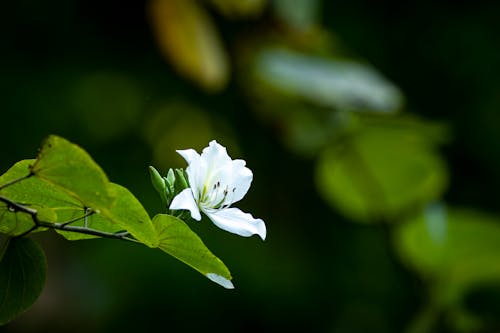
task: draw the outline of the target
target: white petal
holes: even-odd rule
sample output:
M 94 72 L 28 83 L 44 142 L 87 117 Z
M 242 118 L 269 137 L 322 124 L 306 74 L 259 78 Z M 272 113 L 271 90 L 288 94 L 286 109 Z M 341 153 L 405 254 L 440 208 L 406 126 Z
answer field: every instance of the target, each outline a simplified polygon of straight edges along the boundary
M 253 174 L 251 170 L 245 166 L 246 162 L 240 159 L 232 161 L 232 187 L 235 188 L 232 198 L 232 203 L 236 202 L 240 200 L 245 196 L 249 189 L 253 178 Z
M 222 190 L 227 189 L 228 193 L 226 204 L 231 204 L 242 199 L 249 190 L 253 177 L 252 171 L 245 166 L 246 162 L 240 159 L 235 160 L 227 159 L 223 157 L 222 162 L 217 164 L 215 161 L 207 161 L 207 163 L 211 163 L 212 168 L 208 169 L 207 176 L 205 183 L 211 189 L 216 183 L 220 183 Z M 220 197 L 217 201 L 215 202 L 220 202 Z
M 176 152 L 182 156 L 186 161 L 189 165 L 195 159 L 197 159 L 201 156 L 193 149 L 188 149 L 184 150 L 176 150 Z
M 193 149 L 188 149 L 184 150 L 176 150 L 189 164 L 186 170 L 188 176 L 189 186 L 192 188 L 195 199 L 198 199 L 203 187 L 205 180 L 207 171 L 206 170 L 206 163 L 201 160 L 201 156 Z
M 266 226 L 262 219 L 255 219 L 251 214 L 243 212 L 237 208 L 227 208 L 229 209 L 224 209 L 213 212 L 209 211 L 204 211 L 206 215 L 210 218 L 215 225 L 222 229 L 241 236 L 248 237 L 257 234 L 265 241 L 266 235 Z
M 173 199 L 169 209 L 174 210 L 181 210 L 179 209 L 189 210 L 193 219 L 197 220 L 201 220 L 201 215 L 198 207 L 194 199 L 193 194 L 191 188 L 187 188 L 181 192 Z
M 207 165 L 208 170 L 215 170 L 226 163 L 230 163 L 231 159 L 227 153 L 226 148 L 219 144 L 213 139 L 209 144 L 210 145 L 202 150 L 201 159 L 205 161 Z

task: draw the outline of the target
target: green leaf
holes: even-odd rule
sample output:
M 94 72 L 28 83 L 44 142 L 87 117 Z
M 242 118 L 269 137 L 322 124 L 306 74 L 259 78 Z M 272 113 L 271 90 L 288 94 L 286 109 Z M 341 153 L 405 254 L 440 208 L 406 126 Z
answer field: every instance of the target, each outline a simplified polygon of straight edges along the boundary
M 139 241 L 148 246 L 154 248 L 158 247 L 158 239 L 156 231 L 147 212 L 142 205 L 131 192 L 118 184 L 110 183 L 109 185 L 111 192 L 117 198 L 110 208 L 101 210 L 91 215 L 84 219 L 82 219 L 70 224 L 73 226 L 84 226 L 87 222 L 87 227 L 101 231 L 113 233 L 123 231 L 127 231 Z M 60 230 L 55 230 L 69 240 L 80 240 L 98 238 L 98 236 L 88 235 L 79 233 Z M 80 211 L 78 216 L 84 216 L 84 211 Z M 68 216 L 66 220 L 72 219 Z
M 85 206 L 100 209 L 110 206 L 114 199 L 108 188 L 108 179 L 104 172 L 84 150 L 78 146 L 60 137 L 52 135 L 45 140 L 41 148 L 37 158 L 31 169 L 35 176 L 40 179 L 50 183 L 72 196 L 79 201 Z
M 7 243 L 7 247 L 0 262 L 0 325 L 8 323 L 30 307 L 36 300 L 42 291 L 45 282 L 46 274 L 46 259 L 42 249 L 33 240 L 26 238 L 12 238 Z
M 25 212 L 19 211 L 12 207 L 9 207 L 6 203 L 0 202 L 0 233 L 6 234 L 10 236 L 16 236 L 21 235 L 30 230 L 35 224 L 31 215 Z M 49 222 L 53 222 L 57 220 L 57 216 L 54 210 L 33 205 L 29 207 L 36 210 L 38 219 Z M 38 228 L 32 232 L 46 231 L 46 228 Z
M 0 203 L 0 233 L 2 233 L 11 236 L 15 236 L 20 235 L 32 228 L 34 225 L 31 215 L 21 212 L 17 212 L 11 209 L 9 209 L 8 205 L 4 203 Z
M 72 220 L 79 219 L 71 223 L 71 226 L 77 226 L 81 227 L 86 226 L 87 228 L 111 233 L 119 232 L 125 230 L 121 226 L 115 223 L 109 219 L 103 217 L 101 212 L 90 215 L 85 217 L 86 213 L 84 208 L 80 210 L 75 212 L 71 212 L 67 211 L 63 218 L 60 217 L 58 218 L 59 222 L 63 222 Z M 55 231 L 68 240 L 72 241 L 99 238 L 99 236 L 97 236 L 67 231 L 56 229 Z
M 373 68 L 368 65 L 346 60 L 325 58 L 277 48 L 269 48 L 257 53 L 255 58 L 254 67 L 256 83 L 264 87 L 262 90 L 267 94 L 283 95 L 289 99 L 293 97 L 314 103 L 316 105 L 334 108 L 338 110 L 349 111 L 372 111 L 382 113 L 394 113 L 402 109 L 403 97 L 399 89 L 385 78 Z
M 397 249 L 406 264 L 420 273 L 428 280 L 434 282 L 441 281 L 441 293 L 453 296 L 460 294 L 467 288 L 481 282 L 500 281 L 500 263 L 498 259 L 500 255 L 500 218 L 471 210 L 451 208 L 446 209 L 432 206 L 425 213 L 402 225 L 397 231 L 395 240 Z
M 124 187 L 110 182 L 109 187 L 116 199 L 111 208 L 102 210 L 101 213 L 103 218 L 106 218 L 116 225 L 127 231 L 139 241 L 148 246 L 153 248 L 158 247 L 158 238 L 156 230 L 148 214 L 142 205 L 130 191 Z M 99 213 L 95 218 L 100 218 Z
M 406 265 L 420 274 L 429 286 L 433 307 L 450 315 L 462 318 L 462 325 L 477 327 L 474 329 L 470 328 L 464 331 L 477 331 L 478 319 L 463 304 L 465 295 L 473 289 L 488 286 L 500 287 L 500 223 L 500 217 L 489 215 L 468 209 L 446 208 L 440 205 L 432 205 L 424 213 L 401 225 L 396 231 L 394 240 L 397 252 Z M 460 324 L 454 320 L 455 325 Z
M 0 190 L 0 194 L 15 202 L 24 204 L 29 207 L 35 205 L 41 207 L 47 207 L 52 208 L 56 211 L 63 211 L 80 212 L 83 208 L 83 204 L 76 198 L 51 183 L 36 177 L 30 177 Z M 0 185 L 4 184 L 15 179 L 21 178 L 29 174 L 32 166 L 36 160 L 22 160 L 13 165 L 7 172 L 0 176 Z
M 0 193 L 13 201 L 22 203 L 38 211 L 40 220 L 51 222 L 65 222 L 85 215 L 87 205 L 80 201 L 74 190 L 70 190 L 55 183 L 51 180 L 34 176 L 2 189 Z M 118 198 L 108 207 L 103 208 L 95 207 L 96 213 L 86 218 L 87 226 L 93 229 L 108 232 L 128 231 L 138 240 L 151 247 L 157 247 L 158 243 L 156 233 L 149 216 L 138 200 L 126 189 L 119 185 L 108 182 L 105 185 L 106 189 L 102 191 L 102 183 L 98 182 L 101 192 L 105 192 L 109 196 Z M 0 232 L 16 235 L 20 234 L 33 226 L 30 214 L 18 212 L 9 212 L 6 205 L 0 205 Z M 0 177 L 0 185 L 12 180 L 27 175 L 35 160 L 25 160 L 17 163 Z M 79 240 L 98 237 L 72 232 L 55 230 L 69 240 Z M 79 182 L 84 182 L 77 172 L 74 176 L 76 190 L 80 193 Z M 75 226 L 83 226 L 85 222 L 84 218 L 71 224 Z M 70 149 L 82 150 L 70 143 Z M 53 178 L 59 180 L 56 174 Z M 71 170 L 65 170 L 70 173 L 71 177 Z M 89 183 L 94 183 L 90 179 Z
M 416 210 L 440 198 L 447 185 L 447 170 L 440 156 L 426 139 L 424 132 L 412 130 L 408 127 L 392 126 L 378 125 L 363 127 L 336 145 L 323 152 L 318 163 L 316 175 L 317 186 L 325 200 L 347 216 L 357 221 L 365 222 L 384 221 L 389 222 L 397 219 L 406 212 Z
M 158 214 L 153 219 L 153 223 L 159 236 L 159 248 L 165 252 L 185 263 L 193 268 L 211 280 L 228 289 L 234 288 L 230 280 L 232 279 L 229 271 L 222 261 L 213 254 L 209 250 L 198 236 L 181 220 L 173 216 L 164 214 Z
M 0 194 L 15 202 L 21 203 L 26 206 L 37 210 L 39 220 L 49 222 L 63 222 L 84 216 L 85 212 L 85 205 L 66 191 L 55 185 L 42 179 L 33 176 L 0 190 Z M 6 233 L 13 236 L 21 234 L 29 229 L 34 225 L 30 215 L 22 212 L 9 212 L 7 205 L 0 205 L 0 232 Z M 0 185 L 25 176 L 29 173 L 35 160 L 23 160 L 18 162 L 0 177 Z M 91 215 L 88 219 L 88 227 L 110 232 L 118 231 L 123 229 L 110 221 L 94 223 L 95 218 Z M 95 238 L 95 236 L 80 234 L 56 230 L 62 235 L 69 240 L 74 240 Z M 71 224 L 81 226 L 84 224 L 83 220 Z M 42 228 L 38 230 L 46 230 Z

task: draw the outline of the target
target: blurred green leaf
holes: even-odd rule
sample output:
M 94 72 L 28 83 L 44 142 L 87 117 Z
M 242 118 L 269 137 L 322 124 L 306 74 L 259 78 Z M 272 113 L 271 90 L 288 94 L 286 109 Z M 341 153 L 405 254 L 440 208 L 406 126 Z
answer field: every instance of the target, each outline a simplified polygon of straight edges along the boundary
M 282 116 L 280 120 L 283 125 L 283 143 L 293 151 L 305 157 L 314 157 L 332 142 L 340 137 L 344 136 L 347 132 L 352 131 L 352 127 L 356 125 L 356 119 L 353 113 L 345 112 L 332 112 L 323 108 L 312 106 L 298 106 L 286 108 L 286 116 Z
M 370 66 L 352 61 L 319 57 L 284 49 L 268 48 L 257 53 L 254 65 L 255 74 L 258 81 L 271 89 L 268 93 L 277 92 L 290 97 L 299 97 L 320 106 L 326 106 L 341 110 L 352 111 L 369 111 L 387 113 L 395 113 L 402 107 L 403 97 L 398 88 L 382 76 Z
M 496 284 L 500 287 L 500 263 L 498 259 L 500 255 L 500 218 L 472 210 L 452 208 L 447 209 L 441 206 L 432 205 L 425 212 L 399 227 L 395 235 L 395 246 L 402 260 L 405 264 L 419 273 L 429 284 L 432 302 L 439 310 L 448 312 L 452 319 L 453 325 L 463 331 L 475 331 L 480 323 L 473 313 L 469 313 L 463 305 L 463 299 L 467 292 L 477 286 Z
M 0 325 L 5 324 L 13 319 L 26 310 L 36 301 L 43 289 L 46 276 L 46 259 L 43 250 L 33 240 L 26 238 L 12 238 L 2 245 L 7 247 L 0 249 Z
M 437 199 L 441 196 L 446 187 L 448 178 L 446 166 L 431 144 L 426 140 L 425 133 L 411 130 L 410 128 L 385 126 L 378 124 L 374 126 L 364 126 L 323 152 L 317 165 L 316 180 L 318 188 L 324 199 L 347 216 L 357 221 L 366 222 L 383 221 L 387 222 L 395 220 L 403 214 L 416 210 Z
M 151 18 L 159 46 L 164 55 L 182 75 L 198 83 L 207 90 L 220 90 L 225 86 L 229 76 L 229 63 L 223 46 L 212 20 L 205 10 L 196 0 L 151 0 L 150 5 Z
M 232 289 L 233 285 L 230 280 L 232 279 L 230 272 L 221 260 L 211 253 L 198 236 L 189 228 L 185 222 L 173 216 L 164 214 L 158 214 L 153 219 L 153 223 L 157 231 L 160 243 L 159 247 L 160 249 L 190 266 L 211 280 L 228 289 Z
M 319 17 L 320 4 L 318 0 L 272 0 L 273 8 L 276 14 L 279 18 L 290 26 L 298 30 L 304 31 L 316 24 Z
M 267 4 L 267 0 L 209 0 L 221 13 L 227 17 L 233 18 L 238 17 L 243 17 L 256 16 L 260 14 L 263 10 L 266 4 Z
M 31 170 L 35 176 L 54 185 L 59 189 L 64 191 L 78 200 L 85 206 L 95 209 L 102 209 L 111 205 L 114 199 L 108 188 L 108 179 L 104 172 L 84 150 L 78 146 L 60 137 L 52 135 L 45 140 L 37 157 L 37 159 L 32 165 Z
M 437 292 L 448 299 L 455 299 L 471 286 L 483 282 L 500 281 L 500 263 L 498 259 L 500 255 L 500 218 L 471 210 L 452 208 L 440 211 L 434 207 L 399 227 L 396 234 L 396 247 L 402 258 L 404 263 L 417 271 L 430 282 L 438 284 Z

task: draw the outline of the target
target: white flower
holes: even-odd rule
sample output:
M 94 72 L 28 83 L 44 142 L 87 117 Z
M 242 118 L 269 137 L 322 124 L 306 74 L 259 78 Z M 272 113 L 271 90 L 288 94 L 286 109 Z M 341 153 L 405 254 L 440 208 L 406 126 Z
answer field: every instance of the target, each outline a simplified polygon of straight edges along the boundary
M 201 217 L 200 211 L 207 215 L 212 222 L 221 229 L 246 237 L 257 234 L 264 240 L 266 236 L 266 227 L 263 220 L 254 218 L 251 214 L 242 212 L 239 208 L 229 208 L 232 204 L 242 199 L 247 192 L 253 179 L 253 174 L 245 165 L 245 161 L 239 159 L 233 160 L 229 157 L 225 148 L 213 140 L 208 147 L 204 148 L 201 155 L 192 149 L 182 150 L 177 151 L 189 164 L 186 170 L 190 188 L 186 188 L 174 198 L 169 208 L 173 210 L 185 209 L 190 211 L 192 218 L 199 221 Z

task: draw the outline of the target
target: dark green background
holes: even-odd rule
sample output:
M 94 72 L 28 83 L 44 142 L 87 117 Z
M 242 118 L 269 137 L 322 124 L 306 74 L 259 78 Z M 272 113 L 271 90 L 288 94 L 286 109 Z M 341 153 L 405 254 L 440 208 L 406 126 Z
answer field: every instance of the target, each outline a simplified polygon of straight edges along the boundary
M 210 249 L 225 262 L 234 276 L 235 290 L 226 291 L 162 252 L 110 240 L 69 242 L 52 235 L 37 235 L 47 253 L 49 268 L 46 290 L 31 310 L 1 330 L 8 332 L 23 332 L 200 331 L 240 332 L 402 332 L 425 298 L 425 286 L 416 273 L 408 271 L 396 257 L 384 226 L 353 224 L 321 200 L 314 184 L 314 161 L 293 154 L 282 144 L 279 128 L 259 120 L 245 94 L 245 89 L 233 79 L 221 93 L 207 94 L 175 73 L 170 64 L 161 57 L 145 13 L 145 2 L 128 0 L 50 1 L 18 0 L 2 5 L 0 25 L 0 80 L 1 150 L 0 171 L 21 159 L 34 157 L 40 141 L 49 134 L 58 134 L 84 147 L 104 169 L 111 180 L 128 187 L 152 214 L 161 210 L 160 202 L 149 183 L 147 165 L 157 162 L 147 126 L 159 105 L 177 103 L 197 109 L 212 125 L 211 135 L 227 146 L 232 157 L 244 158 L 254 173 L 254 183 L 245 199 L 236 206 L 266 220 L 269 239 L 243 238 L 221 231 L 207 220 L 192 225 Z M 452 139 L 441 151 L 449 166 L 451 181 L 445 196 L 447 202 L 499 213 L 498 192 L 500 185 L 500 45 L 498 41 L 500 4 L 494 2 L 420 1 L 356 1 L 323 1 L 320 21 L 357 55 L 366 60 L 404 91 L 407 111 L 448 124 Z M 243 31 L 261 39 L 259 28 L 273 23 L 272 15 L 268 12 L 256 20 L 227 20 L 215 14 L 219 30 L 230 52 Z M 472 294 L 470 306 L 489 318 L 500 316 L 500 300 L 498 288 Z M 182 160 L 175 156 L 174 148 L 188 148 L 189 137 L 200 135 L 196 128 L 187 129 L 179 140 L 165 145 L 164 160 L 182 167 Z M 446 324 L 438 323 L 437 332 L 445 331 Z

